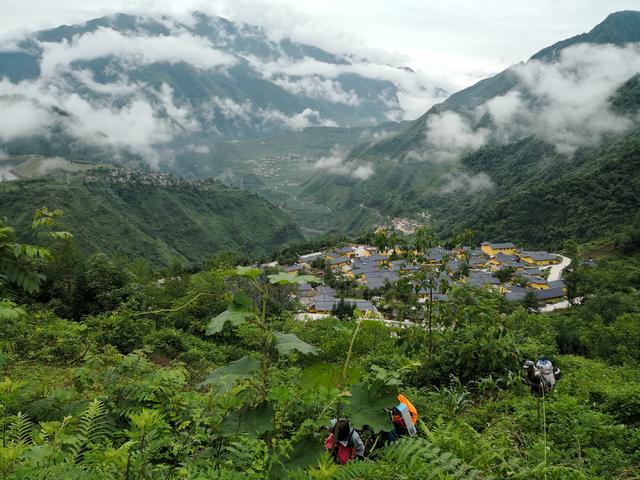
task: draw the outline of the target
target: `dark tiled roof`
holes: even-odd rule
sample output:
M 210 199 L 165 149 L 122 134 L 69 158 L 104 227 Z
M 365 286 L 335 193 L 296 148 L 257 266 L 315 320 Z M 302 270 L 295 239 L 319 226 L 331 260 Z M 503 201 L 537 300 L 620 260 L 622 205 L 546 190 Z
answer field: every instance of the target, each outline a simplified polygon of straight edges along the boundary
M 512 243 L 508 242 L 504 243 L 500 243 L 482 242 L 481 246 L 482 245 L 487 245 L 494 249 L 511 249 L 516 248 L 516 245 Z
M 299 264 L 294 264 L 292 265 L 283 267 L 283 271 L 288 272 L 292 272 L 299 271 L 304 269 L 304 266 Z
M 553 254 L 547 252 L 541 251 L 524 251 L 520 253 L 520 257 L 529 257 L 536 261 L 540 261 L 557 260 L 557 256 Z
M 551 289 L 552 288 L 566 288 L 566 285 L 564 281 L 560 279 L 561 280 L 549 281 L 548 283 Z
M 328 312 L 332 311 L 340 303 L 339 299 L 335 298 L 331 300 L 327 300 L 315 301 L 314 306 L 317 311 Z M 349 304 L 353 304 L 358 310 L 365 311 L 375 311 L 375 307 L 371 302 L 367 300 L 353 299 L 345 299 L 345 303 Z
M 526 283 L 527 284 L 547 284 L 547 281 L 543 278 L 537 276 L 525 275 L 521 275 L 521 276 Z
M 301 292 L 305 292 L 314 291 L 313 287 L 309 284 L 305 283 L 298 285 L 298 291 Z
M 494 285 L 499 285 L 501 280 L 491 275 L 481 272 L 471 272 L 468 278 L 470 284 L 475 285 L 483 285 L 487 284 Z
M 517 261 L 519 258 L 515 255 L 511 255 L 500 253 L 499 253 L 494 256 L 495 260 L 496 260 L 502 263 L 510 261 Z
M 345 256 L 341 257 L 333 258 L 330 260 L 330 264 L 333 265 L 339 264 L 342 263 L 350 263 L 351 259 L 348 257 Z
M 565 295 L 564 291 L 560 288 L 556 287 L 557 288 L 552 288 L 541 290 L 534 291 L 536 298 L 540 300 L 546 300 L 564 297 Z
M 356 276 L 366 275 L 368 276 L 373 273 L 375 273 L 379 271 L 379 269 L 375 267 L 368 267 L 364 268 L 354 268 L 352 269 L 352 273 Z
M 481 258 L 473 257 L 469 259 L 469 266 L 472 267 L 476 266 L 485 265 L 486 264 L 488 260 L 485 258 Z
M 509 292 L 505 294 L 505 299 L 509 301 L 518 301 L 523 300 L 526 296 L 526 291 L 516 291 L 514 292 Z
M 525 268 L 523 271 L 524 274 L 536 276 L 543 276 L 543 271 L 538 268 Z
M 322 286 L 317 286 L 315 289 L 317 293 L 318 296 L 324 295 L 325 296 L 330 296 L 332 297 L 336 295 L 336 291 L 332 287 Z

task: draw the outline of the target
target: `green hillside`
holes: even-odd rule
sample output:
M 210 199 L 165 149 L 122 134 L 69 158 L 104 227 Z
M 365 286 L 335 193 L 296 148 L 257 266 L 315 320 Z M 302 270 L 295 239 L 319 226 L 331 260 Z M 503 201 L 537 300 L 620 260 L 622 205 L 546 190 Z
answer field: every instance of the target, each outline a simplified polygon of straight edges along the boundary
M 584 241 L 614 234 L 635 221 L 640 202 L 636 192 L 640 191 L 640 147 L 637 114 L 640 109 L 640 83 L 638 75 L 631 78 L 612 95 L 607 108 L 636 122 L 621 134 L 604 136 L 599 145 L 579 148 L 573 156 L 563 155 L 541 135 L 526 131 L 519 140 L 506 143 L 491 135 L 485 146 L 460 158 L 446 161 L 428 160 L 430 152 L 425 144 L 426 124 L 430 116 L 451 110 L 465 118 L 486 101 L 510 91 L 517 82 L 516 74 L 510 69 L 455 94 L 412 123 L 404 125 L 391 137 L 372 144 L 364 144 L 353 149 L 349 160 L 372 162 L 377 173 L 365 182 L 347 181 L 334 175 L 318 174 L 305 184 L 301 197 L 324 205 L 336 212 L 333 226 L 347 232 L 361 227 L 372 220 L 371 209 L 376 210 L 378 220 L 427 212 L 440 234 L 447 236 L 468 227 L 475 228 L 484 239 L 508 238 L 532 247 L 558 246 L 569 236 Z M 531 58 L 551 62 L 560 49 L 582 42 L 622 44 L 637 41 L 640 36 L 639 12 L 619 12 L 610 16 L 591 31 L 544 50 Z M 470 127 L 493 129 L 491 119 L 485 116 L 470 123 Z M 475 188 L 473 181 L 485 181 L 485 188 Z M 529 105 L 545 100 L 531 97 Z
M 221 251 L 238 251 L 258 257 L 267 254 L 287 241 L 303 239 L 299 230 L 280 209 L 255 195 L 214 183 L 193 187 L 186 184 L 178 184 L 165 187 L 134 182 L 128 183 L 110 182 L 101 177 L 88 181 L 77 175 L 69 180 L 49 179 L 4 183 L 0 189 L 0 215 L 17 220 L 19 228 L 26 226 L 35 208 L 63 209 L 63 227 L 74 233 L 76 244 L 86 252 L 100 251 L 111 254 L 118 254 L 131 258 L 144 258 L 155 264 L 166 264 L 175 258 L 189 263 L 198 262 Z

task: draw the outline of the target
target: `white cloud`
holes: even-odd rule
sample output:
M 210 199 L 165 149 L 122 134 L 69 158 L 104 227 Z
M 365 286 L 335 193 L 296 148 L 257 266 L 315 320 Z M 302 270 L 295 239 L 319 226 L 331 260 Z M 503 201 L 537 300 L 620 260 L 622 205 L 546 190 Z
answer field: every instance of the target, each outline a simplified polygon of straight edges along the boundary
M 35 102 L 23 97 L 3 96 L 0 89 L 0 139 L 4 141 L 10 141 L 15 139 L 32 135 L 45 133 L 51 121 L 50 114 L 45 107 Z
M 62 169 L 71 165 L 71 163 L 65 159 L 61 157 L 49 157 L 40 162 L 38 166 L 38 175 L 45 175 L 53 171 L 58 169 Z
M 13 52 L 19 52 L 23 50 L 18 46 L 19 41 L 15 39 L 4 39 L 0 38 L 0 53 Z
M 64 99 L 63 109 L 71 114 L 71 118 L 67 125 L 69 132 L 75 137 L 94 144 L 129 149 L 144 156 L 151 163 L 157 162 L 157 153 L 153 147 L 168 143 L 172 140 L 175 130 L 167 119 L 159 118 L 152 105 L 143 99 L 135 99 L 120 107 L 106 105 L 98 106 L 90 103 L 75 93 Z
M 536 60 L 516 66 L 512 70 L 518 80 L 517 85 L 504 95 L 492 98 L 477 108 L 466 117 L 451 111 L 430 115 L 427 121 L 424 142 L 420 148 L 409 153 L 408 157 L 414 159 L 448 161 L 455 160 L 465 153 L 480 148 L 491 138 L 498 143 L 508 143 L 533 135 L 555 146 L 558 152 L 570 156 L 580 147 L 589 147 L 598 145 L 606 135 L 620 133 L 631 125 L 632 119 L 617 115 L 610 110 L 609 100 L 619 88 L 640 70 L 640 45 L 633 44 L 622 47 L 606 45 L 579 44 L 562 51 L 558 59 L 549 63 Z M 491 134 L 486 128 L 473 128 L 473 124 L 488 114 L 496 128 Z
M 275 77 L 271 81 L 285 90 L 296 95 L 301 95 L 313 98 L 327 100 L 333 103 L 337 103 L 355 106 L 361 103 L 361 100 L 353 90 L 345 91 L 342 87 L 339 82 L 329 79 L 324 79 L 316 75 L 301 77 L 293 79 L 290 77 Z
M 205 115 L 208 120 L 213 121 L 218 113 L 227 120 L 235 121 L 234 120 L 249 124 L 256 122 L 260 122 L 264 126 L 284 126 L 289 129 L 297 131 L 312 126 L 325 126 L 338 127 L 336 123 L 327 119 L 323 119 L 319 112 L 310 108 L 306 108 L 301 112 L 290 116 L 279 110 L 271 108 L 255 108 L 251 101 L 247 100 L 241 103 L 237 102 L 230 98 L 213 97 L 210 102 L 205 108 Z
M 465 152 L 476 150 L 484 144 L 489 137 L 489 131 L 483 128 L 473 130 L 467 121 L 460 115 L 454 112 L 447 111 L 437 115 L 432 115 L 428 118 L 427 123 L 426 137 L 425 141 L 429 159 L 437 161 L 450 161 L 460 157 Z
M 152 164 L 156 164 L 159 158 L 157 147 L 167 144 L 182 128 L 171 118 L 163 118 L 155 106 L 141 94 L 124 97 L 88 100 L 75 93 L 71 93 L 59 85 L 40 79 L 35 81 L 23 81 L 16 85 L 6 80 L 0 80 L 0 97 L 3 107 L 0 111 L 0 138 L 5 140 L 39 134 L 48 134 L 51 127 L 57 122 L 71 135 L 88 144 L 127 149 L 140 154 Z M 53 106 L 65 112 L 67 116 L 61 116 L 53 113 Z M 174 105 L 172 111 L 176 119 L 180 119 L 180 110 Z M 164 104 L 169 107 L 165 92 Z
M 364 181 L 372 177 L 375 173 L 373 166 L 370 162 L 361 162 L 357 163 L 353 161 L 346 161 L 347 151 L 338 147 L 334 147 L 329 156 L 323 157 L 316 161 L 313 165 L 313 169 L 327 173 L 341 175 Z
M 327 119 L 323 119 L 318 111 L 306 108 L 303 111 L 290 117 L 281 111 L 270 109 L 259 109 L 257 112 L 258 116 L 262 117 L 265 124 L 272 123 L 278 123 L 283 125 L 292 130 L 297 131 L 313 126 L 322 126 L 337 127 L 338 125 L 334 122 Z
M 469 193 L 476 193 L 485 190 L 489 190 L 493 188 L 494 184 L 490 177 L 486 173 L 482 172 L 472 175 L 470 175 L 464 172 L 454 172 L 444 177 L 446 182 L 440 190 L 441 195 L 461 191 Z
M 173 90 L 168 84 L 163 83 L 159 92 L 156 93 L 157 97 L 160 101 L 165 112 L 179 127 L 188 132 L 196 132 L 200 130 L 200 125 L 196 119 L 195 119 L 190 107 L 186 106 L 177 106 L 174 101 Z
M 304 77 L 315 76 L 327 79 L 336 79 L 345 74 L 354 74 L 364 77 L 393 83 L 398 89 L 397 99 L 387 96 L 382 99 L 389 108 L 394 108 L 403 112 L 402 119 L 408 120 L 413 119 L 424 113 L 432 106 L 445 98 L 424 75 L 387 65 L 378 64 L 349 58 L 350 64 L 342 64 L 326 63 L 310 58 L 299 60 L 283 57 L 273 61 L 265 62 L 254 56 L 248 55 L 244 58 L 259 72 L 267 79 L 277 83 L 277 79 L 283 76 L 294 77 Z
M 185 151 L 201 155 L 207 155 L 211 153 L 211 150 L 209 146 L 205 145 L 197 145 L 191 144 L 186 147 L 185 146 Z
M 209 104 L 205 106 L 205 115 L 211 122 L 215 117 L 216 109 L 225 119 L 235 119 L 240 120 L 246 123 L 250 123 L 251 119 L 251 115 L 253 108 L 252 104 L 249 100 L 239 103 L 230 98 L 223 98 L 215 96 L 210 99 Z
M 95 81 L 94 74 L 89 70 L 74 70 L 71 75 L 84 84 L 88 88 L 97 93 L 109 95 L 118 95 L 122 96 L 131 95 L 139 91 L 144 86 L 138 83 L 130 83 L 122 76 L 120 76 L 120 80 L 116 82 L 103 83 Z
M 506 95 L 492 99 L 478 110 L 488 112 L 498 128 L 498 138 L 504 141 L 533 134 L 556 146 L 559 152 L 571 155 L 581 146 L 596 146 L 604 135 L 621 132 L 630 126 L 630 120 L 615 114 L 609 109 L 609 100 L 617 89 L 640 70 L 640 45 L 624 46 L 580 44 L 563 50 L 558 60 L 551 63 L 532 61 L 513 68 L 519 80 L 518 86 Z
M 45 42 L 41 44 L 44 50 L 41 62 L 42 76 L 53 76 L 58 69 L 66 69 L 72 62 L 80 60 L 88 60 L 110 56 L 116 56 L 120 59 L 127 62 L 140 65 L 163 62 L 175 63 L 185 62 L 202 69 L 219 67 L 233 64 L 236 60 L 230 55 L 215 49 L 209 41 L 202 37 L 197 37 L 186 33 L 176 34 L 169 36 L 129 36 L 107 28 L 101 28 L 93 32 L 76 36 L 70 41 L 64 41 L 59 43 Z

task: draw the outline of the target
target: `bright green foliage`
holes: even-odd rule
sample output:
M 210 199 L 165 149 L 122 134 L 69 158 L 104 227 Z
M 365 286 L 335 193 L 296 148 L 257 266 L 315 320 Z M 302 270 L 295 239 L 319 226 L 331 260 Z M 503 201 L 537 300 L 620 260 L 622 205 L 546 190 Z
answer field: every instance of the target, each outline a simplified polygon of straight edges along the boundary
M 155 266 L 170 265 L 175 257 L 188 264 L 200 263 L 212 255 L 226 251 L 240 252 L 255 257 L 264 256 L 287 241 L 304 239 L 294 222 L 278 208 L 259 197 L 239 189 L 231 189 L 212 181 L 206 185 L 192 186 L 185 184 L 164 187 L 134 182 L 125 184 L 111 183 L 106 172 L 91 172 L 93 180 L 85 181 L 85 174 L 63 179 L 54 178 L 5 184 L 0 194 L 0 216 L 16 219 L 28 219 L 34 210 L 44 205 L 62 209 L 65 213 L 61 226 L 74 234 L 76 245 L 86 254 L 102 252 L 134 259 L 144 258 Z M 30 226 L 24 220 L 15 226 L 24 232 Z M 260 231 L 260 240 L 255 236 Z
M 233 326 L 237 326 L 245 322 L 248 316 L 252 314 L 251 310 L 252 302 L 250 298 L 245 293 L 237 293 L 233 298 L 227 310 L 211 320 L 206 330 L 206 334 L 210 335 L 221 332 L 226 322 L 228 322 Z
M 30 294 L 38 292 L 41 283 L 44 279 L 43 275 L 37 272 L 36 268 L 41 263 L 52 259 L 49 249 L 42 246 L 19 243 L 15 241 L 15 232 L 13 228 L 5 224 L 0 218 L 0 294 L 5 294 L 7 287 L 14 285 L 20 290 Z M 50 231 L 55 225 L 56 219 L 62 215 L 62 211 L 56 210 L 52 212 L 46 209 L 36 210 L 31 227 L 38 236 L 46 240 L 69 240 L 72 236 L 66 232 Z
M 347 408 L 347 412 L 355 428 L 362 429 L 364 425 L 368 425 L 375 431 L 381 431 L 389 428 L 389 420 L 388 416 L 383 409 L 389 409 L 397 405 L 397 389 L 379 382 L 369 385 L 365 383 L 359 383 L 354 385 L 349 389 L 351 394 Z
M 308 275 L 296 275 L 289 273 L 284 272 L 280 272 L 277 274 L 273 274 L 268 276 L 270 283 L 283 285 L 294 284 L 317 283 L 322 283 L 321 280 L 314 276 Z
M 301 340 L 295 334 L 286 334 L 275 331 L 273 331 L 276 341 L 276 349 L 281 353 L 286 354 L 294 351 L 298 351 L 303 354 L 316 354 L 318 349 Z
M 240 359 L 229 364 L 218 368 L 212 371 L 207 378 L 201 385 L 213 384 L 216 385 L 221 385 L 228 389 L 238 380 L 246 378 L 260 367 L 260 362 L 249 357 L 245 356 Z
M 245 433 L 254 436 L 258 436 L 272 429 L 275 412 L 273 407 L 270 402 L 265 401 L 255 406 L 246 405 L 241 409 L 233 412 L 224 419 L 220 426 L 220 432 L 224 435 L 232 435 L 240 433 Z
M 583 297 L 583 305 L 550 314 L 532 313 L 508 303 L 492 292 L 465 287 L 453 289 L 433 313 L 432 332 L 422 324 L 399 329 L 362 317 L 299 322 L 291 314 L 290 295 L 299 280 L 250 267 L 230 269 L 230 260 L 218 259 L 205 271 L 192 273 L 177 265 L 157 273 L 105 257 L 83 261 L 78 270 L 93 284 L 92 303 L 109 309 L 75 319 L 34 300 L 0 322 L 0 478 L 168 479 L 284 479 L 475 478 L 628 480 L 634 476 L 640 461 L 640 435 L 637 324 L 640 301 L 636 291 L 640 263 L 634 257 L 599 259 L 596 267 L 575 265 L 576 292 Z M 385 410 L 397 405 L 397 393 L 403 393 L 419 409 L 418 436 L 368 451 L 366 460 L 339 466 L 324 451 L 325 427 L 332 418 L 349 418 L 354 426 L 389 432 L 394 426 Z M 543 402 L 532 397 L 520 371 L 523 359 L 548 356 L 564 375 Z M 100 276 L 100 272 L 124 271 L 117 285 Z M 213 332 L 206 329 L 212 318 L 217 322 Z

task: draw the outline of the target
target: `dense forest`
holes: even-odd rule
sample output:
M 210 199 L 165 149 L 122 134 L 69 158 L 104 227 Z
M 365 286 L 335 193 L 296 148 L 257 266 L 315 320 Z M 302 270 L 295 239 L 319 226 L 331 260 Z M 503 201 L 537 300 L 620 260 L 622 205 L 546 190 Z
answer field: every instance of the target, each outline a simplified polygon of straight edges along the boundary
M 101 168 L 93 170 L 88 174 L 55 175 L 47 178 L 6 182 L 0 185 L 0 215 L 11 218 L 26 235 L 33 210 L 44 205 L 65 210 L 65 214 L 61 221 L 63 227 L 74 233 L 75 245 L 87 254 L 96 252 L 144 259 L 154 265 L 169 265 L 175 259 L 191 264 L 198 263 L 208 256 L 225 251 L 238 251 L 257 258 L 268 254 L 283 243 L 304 239 L 299 229 L 290 218 L 277 207 L 258 196 L 241 190 L 227 187 L 214 181 L 193 182 L 164 175 L 161 180 L 153 180 L 150 173 L 130 172 L 137 178 L 123 178 L 116 176 L 118 170 Z M 260 240 L 254 237 L 255 228 L 261 232 Z
M 495 292 L 463 286 L 453 288 L 447 301 L 433 307 L 433 329 L 418 321 L 408 328 L 391 327 L 357 312 L 342 318 L 300 321 L 293 314 L 297 307 L 291 293 L 303 282 L 319 282 L 319 278 L 251 267 L 251 259 L 225 253 L 209 258 L 197 272 L 177 262 L 158 271 L 138 257 L 85 256 L 60 224 L 64 217 L 60 211 L 38 210 L 32 224 L 15 229 L 10 218 L 0 229 L 0 312 L 2 380 L 0 384 L 0 477 L 4 479 L 207 479 L 212 478 L 397 479 L 637 479 L 640 468 L 640 258 L 637 232 L 628 231 L 615 242 L 582 245 L 567 241 L 564 253 L 574 260 L 567 278 L 571 297 L 581 299 L 581 305 L 546 314 L 507 302 Z M 323 450 L 330 418 L 349 418 L 368 446 L 364 458 L 340 466 Z M 386 409 L 393 407 L 402 392 L 418 409 L 417 435 L 386 445 L 372 443 L 376 433 L 392 428 Z M 563 372 L 555 388 L 542 399 L 532 396 L 523 374 L 523 361 L 546 356 Z

